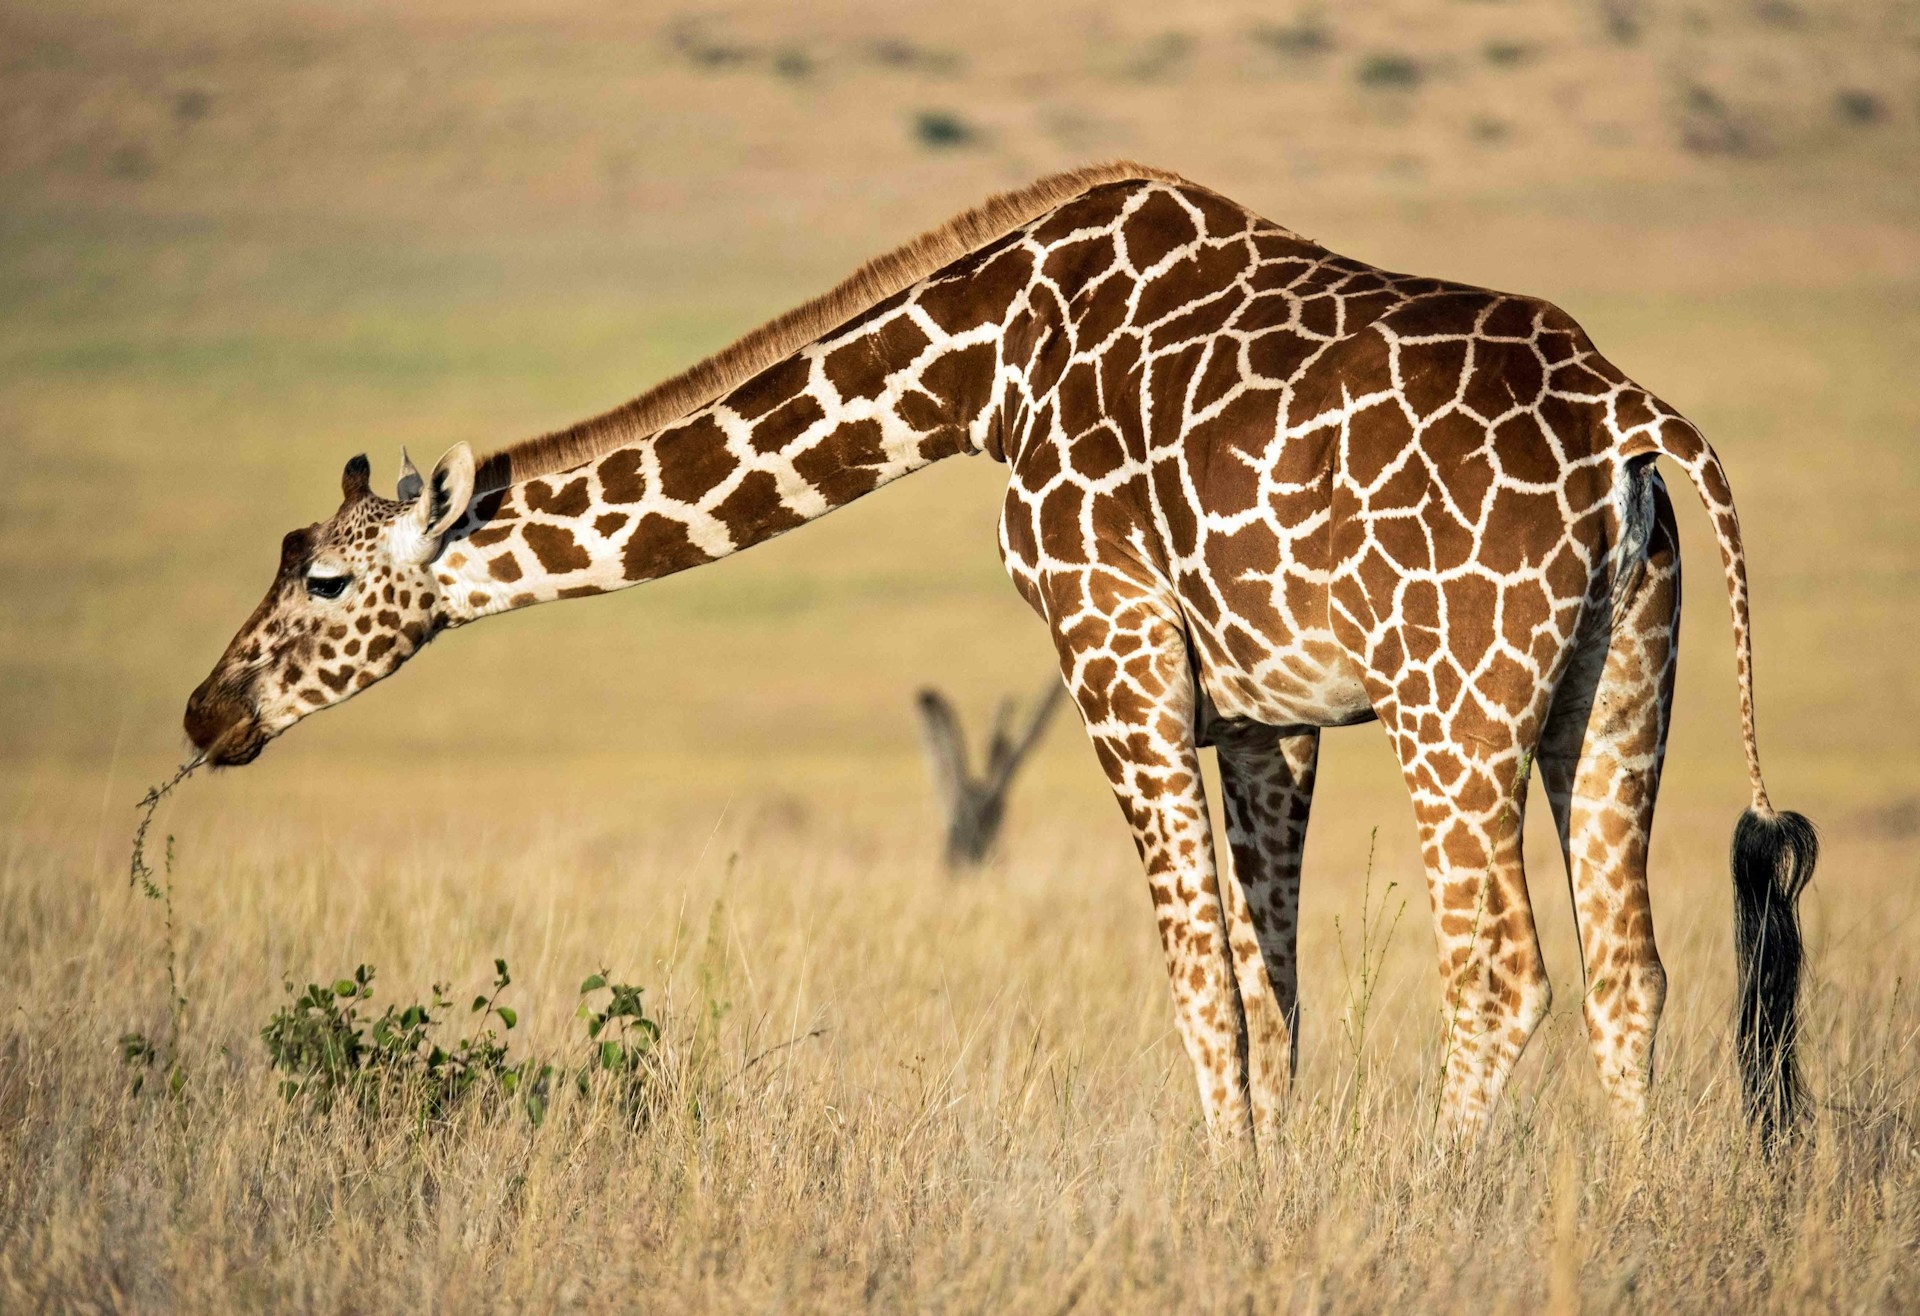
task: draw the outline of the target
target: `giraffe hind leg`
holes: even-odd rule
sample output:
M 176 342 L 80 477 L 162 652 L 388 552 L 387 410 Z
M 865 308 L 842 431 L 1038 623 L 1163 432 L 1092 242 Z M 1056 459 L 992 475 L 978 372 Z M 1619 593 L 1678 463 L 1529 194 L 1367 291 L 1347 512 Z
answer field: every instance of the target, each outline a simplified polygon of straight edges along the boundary
M 1550 1009 L 1552 995 L 1533 917 L 1521 846 L 1530 762 L 1549 707 L 1560 662 L 1551 660 L 1549 670 L 1529 670 L 1516 662 L 1484 665 L 1477 681 L 1460 681 L 1458 662 L 1444 647 L 1428 646 L 1431 669 L 1403 673 L 1394 697 L 1377 702 L 1411 796 L 1427 881 L 1443 994 L 1442 1084 L 1436 1123 L 1445 1139 L 1462 1142 L 1480 1133 L 1531 1037 Z
M 1452 789 L 1434 790 L 1435 781 L 1417 762 L 1407 769 L 1427 875 L 1443 988 L 1442 1088 L 1437 1124 L 1452 1141 L 1468 1140 L 1483 1128 L 1532 1035 L 1550 1010 L 1551 990 L 1534 923 L 1521 850 L 1525 800 L 1524 755 L 1518 745 L 1466 759 Z
M 1655 943 L 1645 867 L 1674 689 L 1680 600 L 1677 542 L 1670 504 L 1655 475 L 1644 558 L 1613 602 L 1611 624 L 1583 645 L 1562 681 L 1541 742 L 1540 764 L 1571 886 L 1585 977 L 1583 1008 L 1589 1042 L 1609 1104 L 1623 1123 L 1642 1122 L 1652 1075 L 1655 1034 L 1666 996 L 1666 978 Z

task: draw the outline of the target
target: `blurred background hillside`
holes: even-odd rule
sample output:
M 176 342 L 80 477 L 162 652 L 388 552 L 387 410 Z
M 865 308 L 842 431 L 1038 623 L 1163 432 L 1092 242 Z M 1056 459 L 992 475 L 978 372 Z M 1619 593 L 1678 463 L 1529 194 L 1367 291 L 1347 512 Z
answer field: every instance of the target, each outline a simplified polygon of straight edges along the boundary
M 1920 826 L 1910 613 L 1916 600 L 1920 311 L 1920 6 L 1888 0 L 1622 0 L 1317 4 L 977 4 L 121 3 L 14 1 L 0 10 L 0 757 L 14 820 L 119 828 L 137 788 L 175 760 L 180 705 L 269 580 L 280 533 L 332 512 L 341 463 L 363 449 L 387 481 L 404 443 L 425 459 L 459 438 L 483 450 L 612 405 L 985 193 L 1079 161 L 1123 154 L 1179 169 L 1340 250 L 1383 264 L 1551 296 L 1583 321 L 1610 357 L 1701 423 L 1729 461 L 1753 546 L 1763 739 L 1778 795 L 1900 841 Z M 922 681 L 952 688 L 974 718 L 1049 670 L 1049 646 L 1001 576 L 993 547 L 1000 469 L 953 461 L 764 550 L 618 598 L 537 610 L 449 638 L 400 679 L 305 727 L 205 797 L 403 819 L 424 792 L 502 800 L 534 816 L 604 804 L 635 826 L 705 826 L 729 800 L 789 823 L 927 809 L 909 697 Z M 1722 818 L 1741 800 L 1723 603 L 1695 510 L 1683 500 L 1693 580 L 1672 796 Z M 1405 805 L 1376 730 L 1332 736 L 1318 828 L 1344 854 L 1380 823 L 1392 847 L 1411 840 Z M 1128 849 L 1078 731 L 1063 723 L 1016 802 L 1016 830 L 1042 816 L 1083 821 L 1122 869 Z

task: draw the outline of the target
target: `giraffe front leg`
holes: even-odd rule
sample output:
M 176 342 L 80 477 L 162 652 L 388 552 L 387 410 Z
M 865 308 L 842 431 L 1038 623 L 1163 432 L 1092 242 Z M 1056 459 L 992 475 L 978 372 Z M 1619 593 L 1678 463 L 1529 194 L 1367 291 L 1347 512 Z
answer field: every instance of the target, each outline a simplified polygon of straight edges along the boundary
M 1319 732 L 1285 735 L 1270 727 L 1236 727 L 1216 736 L 1225 812 L 1225 831 L 1231 859 L 1230 879 L 1225 886 L 1234 967 L 1247 1024 L 1249 1085 L 1253 1119 L 1262 1132 L 1276 1125 L 1289 1088 L 1297 1057 L 1297 924 L 1303 851 L 1313 791 Z
M 1130 593 L 1115 601 L 1110 580 L 1100 592 L 1107 604 L 1098 612 L 1083 608 L 1052 618 L 1067 682 L 1128 823 L 1145 868 L 1172 991 L 1177 1028 L 1195 1071 L 1208 1128 L 1219 1139 L 1244 1142 L 1252 1137 L 1246 1074 L 1246 1023 L 1228 949 L 1227 915 L 1217 877 L 1212 837 L 1194 734 L 1193 679 L 1177 614 L 1153 595 Z

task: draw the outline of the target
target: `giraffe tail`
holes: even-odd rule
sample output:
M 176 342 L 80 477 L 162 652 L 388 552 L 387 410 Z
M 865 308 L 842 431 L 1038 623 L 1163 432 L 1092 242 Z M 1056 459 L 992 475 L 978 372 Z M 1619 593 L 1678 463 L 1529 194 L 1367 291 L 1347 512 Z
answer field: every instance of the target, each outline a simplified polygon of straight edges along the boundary
M 1817 831 L 1803 815 L 1773 809 L 1762 777 L 1756 739 L 1746 558 L 1730 486 L 1719 458 L 1697 430 L 1669 412 L 1655 426 L 1634 435 L 1622 448 L 1624 458 L 1664 456 L 1684 470 L 1710 515 L 1723 564 L 1730 603 L 1744 747 L 1750 776 L 1751 802 L 1735 825 L 1730 849 L 1735 901 L 1735 943 L 1739 983 L 1736 1034 L 1746 1116 L 1768 1147 L 1793 1130 L 1805 1101 L 1796 1058 L 1797 1006 L 1804 951 L 1796 902 L 1812 877 L 1819 847 Z

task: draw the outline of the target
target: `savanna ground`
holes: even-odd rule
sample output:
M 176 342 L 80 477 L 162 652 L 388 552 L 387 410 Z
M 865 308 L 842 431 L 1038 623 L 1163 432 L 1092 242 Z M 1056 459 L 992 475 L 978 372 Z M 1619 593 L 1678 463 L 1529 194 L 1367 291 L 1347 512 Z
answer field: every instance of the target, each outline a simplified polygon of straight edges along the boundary
M 723 1309 L 1853 1310 L 1920 1306 L 1919 783 L 1912 617 L 1919 600 L 1920 11 L 1888 2 L 1502 4 L 949 6 L 148 5 L 13 1 L 0 15 L 0 1308 Z M 161 910 L 126 884 L 133 801 L 179 759 L 179 708 L 270 577 L 279 534 L 331 511 L 344 458 L 504 442 L 614 403 L 984 192 L 1081 159 L 1122 153 L 1173 166 L 1353 255 L 1556 298 L 1616 361 L 1704 426 L 1732 469 L 1754 563 L 1761 735 L 1775 797 L 1825 824 L 1827 857 L 1810 897 L 1806 1060 L 1817 1111 L 1801 1150 L 1769 1163 L 1734 1121 L 1727 833 L 1743 797 L 1723 597 L 1698 513 L 1679 504 L 1693 586 L 1652 892 L 1672 989 L 1646 1146 L 1611 1139 L 1582 1043 L 1579 960 L 1543 810 L 1528 849 L 1557 1001 L 1484 1148 L 1453 1159 L 1432 1150 L 1439 1000 L 1408 808 L 1376 728 L 1328 735 L 1305 889 L 1303 1053 L 1290 1127 L 1263 1168 L 1212 1159 L 1169 1012 L 1143 882 L 1089 750 L 1063 723 L 1018 791 L 1003 861 L 970 881 L 943 877 L 910 706 L 922 681 L 952 689 L 974 718 L 1049 671 L 1049 646 L 1001 577 L 992 546 L 999 470 L 953 461 L 752 554 L 615 598 L 541 609 L 446 639 L 402 677 L 291 735 L 250 769 L 189 782 L 158 823 L 173 835 L 180 1018 L 171 1017 Z M 640 985 L 663 1028 L 638 1128 L 616 1101 L 559 1084 L 544 1125 L 468 1102 L 441 1125 L 282 1101 L 258 1031 L 296 984 L 378 967 L 376 1004 L 485 989 L 495 955 L 512 963 L 513 1055 L 579 1063 L 576 987 L 595 969 Z M 118 1037 L 154 1038 L 157 1062 L 128 1067 Z

